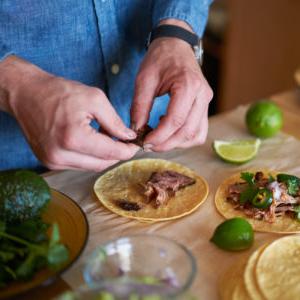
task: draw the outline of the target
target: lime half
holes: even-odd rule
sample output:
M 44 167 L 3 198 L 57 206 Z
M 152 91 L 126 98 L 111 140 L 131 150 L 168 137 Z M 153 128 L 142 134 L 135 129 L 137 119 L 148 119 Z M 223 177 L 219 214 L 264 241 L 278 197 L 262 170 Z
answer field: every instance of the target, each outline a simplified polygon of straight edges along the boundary
M 261 143 L 260 139 L 253 140 L 238 140 L 232 141 L 214 140 L 213 147 L 218 156 L 227 162 L 242 164 L 254 158 L 257 153 Z
M 225 250 L 234 251 L 245 250 L 252 246 L 254 239 L 254 235 L 252 227 L 248 221 L 242 218 L 237 217 L 225 221 L 218 226 L 215 231 L 211 240 L 216 246 Z

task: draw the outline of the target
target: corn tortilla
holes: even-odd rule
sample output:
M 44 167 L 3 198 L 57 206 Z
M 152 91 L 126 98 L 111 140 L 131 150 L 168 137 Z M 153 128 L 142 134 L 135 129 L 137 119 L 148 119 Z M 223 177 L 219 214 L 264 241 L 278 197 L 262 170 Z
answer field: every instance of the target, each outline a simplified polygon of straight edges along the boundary
M 209 190 L 206 180 L 188 168 L 174 162 L 158 159 L 141 159 L 125 163 L 107 172 L 96 181 L 94 187 L 94 192 L 102 204 L 111 211 L 117 214 L 125 217 L 147 222 L 164 221 L 179 218 L 189 214 L 196 210 L 207 198 Z M 176 192 L 175 196 L 169 199 L 168 203 L 157 208 L 154 207 L 150 204 L 146 204 L 146 197 L 143 193 L 144 191 L 141 184 L 145 184 L 153 172 L 160 172 L 166 170 L 172 170 L 187 176 L 191 177 L 196 180 L 195 184 L 186 187 Z M 141 205 L 142 209 L 135 211 L 125 211 L 116 205 L 115 201 L 120 199 L 125 199 L 129 201 L 135 202 Z
M 267 246 L 258 259 L 256 267 L 256 276 L 259 288 L 266 299 L 282 300 L 299 299 L 300 291 L 299 278 L 300 280 L 300 237 L 298 234 L 293 236 L 288 236 L 277 240 Z
M 264 250 L 266 246 L 262 246 L 253 253 L 248 260 L 245 269 L 244 274 L 244 278 L 245 287 L 251 299 L 259 300 L 263 300 L 265 299 L 260 290 L 257 282 L 255 270 L 256 268 L 256 264 L 259 257 Z
M 215 204 L 218 211 L 223 216 L 227 219 L 237 217 L 241 217 L 246 219 L 253 227 L 254 231 L 264 232 L 268 232 L 285 234 L 294 233 L 300 233 L 300 222 L 290 217 L 285 215 L 281 217 L 276 218 L 276 221 L 272 223 L 269 223 L 263 220 L 257 220 L 246 216 L 242 210 L 236 210 L 233 205 L 226 200 L 228 193 L 228 189 L 229 185 L 242 181 L 240 178 L 240 173 L 238 173 L 225 180 L 219 187 L 216 193 L 215 198 Z M 279 172 L 270 171 L 266 170 L 261 170 L 266 174 L 270 174 L 276 176 Z

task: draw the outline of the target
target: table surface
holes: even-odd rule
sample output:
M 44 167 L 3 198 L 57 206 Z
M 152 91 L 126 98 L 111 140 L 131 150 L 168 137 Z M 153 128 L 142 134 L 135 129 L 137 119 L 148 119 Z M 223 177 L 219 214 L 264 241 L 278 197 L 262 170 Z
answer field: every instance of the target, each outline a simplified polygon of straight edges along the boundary
M 204 299 L 218 299 L 217 286 L 217 277 L 235 260 L 245 255 L 249 255 L 251 250 L 233 254 L 219 250 L 208 241 L 215 227 L 223 220 L 214 209 L 213 196 L 218 185 L 226 177 L 247 167 L 255 167 L 255 162 L 251 162 L 244 166 L 234 166 L 224 163 L 217 159 L 211 149 L 211 142 L 215 139 L 240 138 L 248 137 L 243 121 L 246 107 L 240 107 L 235 110 L 216 115 L 210 118 L 210 129 L 206 145 L 185 150 L 178 150 L 162 154 L 143 154 L 142 157 L 158 157 L 175 161 L 194 169 L 206 178 L 210 187 L 210 194 L 206 202 L 193 214 L 177 221 L 163 222 L 152 224 L 144 224 L 134 220 L 130 220 L 114 215 L 101 206 L 91 195 L 93 183 L 100 174 L 88 172 L 63 171 L 57 172 L 50 172 L 44 175 L 51 186 L 67 194 L 81 205 L 88 217 L 90 228 L 89 240 L 85 250 L 80 259 L 58 280 L 50 286 L 37 288 L 17 299 L 51 299 L 63 291 L 71 287 L 75 287 L 83 283 L 81 273 L 83 262 L 87 255 L 98 245 L 109 239 L 129 234 L 142 233 L 156 233 L 170 237 L 185 244 L 193 253 L 197 259 L 198 269 L 198 276 L 191 288 L 191 293 Z M 284 132 L 300 139 L 300 88 L 270 97 L 282 108 L 284 114 Z M 263 161 L 264 166 L 272 167 L 272 162 L 266 158 L 276 143 L 278 150 L 274 155 L 274 160 L 286 153 L 284 147 L 279 148 L 282 143 L 289 145 L 290 149 L 298 149 L 300 142 L 296 139 L 281 133 L 280 135 L 265 142 L 261 149 L 261 153 L 256 162 Z M 278 159 L 278 168 L 290 170 L 300 175 L 300 154 L 296 157 L 287 157 L 283 163 Z M 258 233 L 256 237 L 255 248 L 264 242 L 279 237 L 274 235 Z M 299 169 L 295 168 L 294 163 L 299 159 Z

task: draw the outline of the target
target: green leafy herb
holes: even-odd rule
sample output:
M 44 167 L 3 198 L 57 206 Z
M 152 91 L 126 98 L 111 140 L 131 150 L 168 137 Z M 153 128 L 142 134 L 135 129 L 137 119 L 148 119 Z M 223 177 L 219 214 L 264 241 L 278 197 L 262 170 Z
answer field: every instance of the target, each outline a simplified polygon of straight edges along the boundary
M 276 180 L 270 173 L 269 175 L 268 182 L 270 183 L 275 181 Z
M 17 276 L 15 272 L 10 267 L 6 266 L 5 265 L 5 269 L 6 273 L 10 275 L 14 280 L 17 279 Z
M 258 190 L 255 185 L 255 178 L 253 173 L 247 172 L 242 172 L 241 175 L 241 179 L 242 179 L 247 182 L 248 186 L 245 191 L 241 192 L 240 199 L 240 203 L 243 204 L 250 201 L 254 198 L 257 193 Z
M 60 237 L 59 228 L 57 223 L 54 223 L 52 227 L 52 232 L 50 241 L 49 246 L 51 247 L 58 243 L 60 239 Z
M 67 261 L 69 256 L 67 248 L 64 245 L 60 244 L 56 244 L 54 245 L 48 249 L 47 260 L 49 266 L 55 269 L 59 267 L 65 262 Z
M 289 194 L 292 196 L 298 195 L 297 194 L 300 188 L 300 178 L 297 177 L 297 176 L 286 174 L 278 174 L 277 176 L 277 180 L 280 182 L 284 182 L 286 185 L 288 190 L 288 194 Z
M 4 262 L 8 262 L 8 261 L 13 259 L 15 256 L 15 254 L 10 252 L 7 252 L 0 250 L 0 261 Z
M 68 250 L 64 245 L 60 243 L 60 236 L 58 224 L 53 224 L 52 233 L 50 239 L 46 236 L 45 240 L 46 230 L 49 226 L 39 219 L 25 221 L 24 223 L 12 224 L 7 225 L 0 221 L 0 286 L 4 286 L 9 282 L 13 280 L 28 280 L 34 275 L 36 271 L 44 267 L 48 266 L 52 268 L 57 269 L 68 260 L 69 256 Z M 25 229 L 29 229 L 30 227 L 34 231 L 30 233 L 26 233 Z
M 30 252 L 26 259 L 20 264 L 16 270 L 16 272 L 17 278 L 24 279 L 31 278 L 34 273 L 35 269 L 35 263 L 36 255 L 34 252 Z
M 40 242 L 45 241 L 48 239 L 47 235 L 47 231 L 49 227 L 49 225 L 45 223 L 39 218 L 34 218 L 36 219 L 32 219 L 24 221 L 21 226 L 18 224 L 10 224 L 7 229 L 7 232 L 13 235 L 15 235 L 24 239 L 28 241 L 35 242 Z
M 41 217 L 42 212 L 45 210 L 51 198 L 51 191 L 46 181 L 40 176 L 29 170 L 0 171 L 0 287 L 6 286 L 10 282 L 14 280 L 28 280 L 39 270 L 44 267 L 58 268 L 68 260 L 68 250 L 60 241 L 60 235 L 58 225 L 54 223 L 50 238 L 49 239 L 48 232 L 50 225 L 44 222 Z
M 298 184 L 295 182 L 293 182 L 289 181 L 288 183 L 287 181 L 288 193 L 288 194 L 293 195 L 293 196 L 297 194 L 299 189 Z
M 6 226 L 4 222 L 2 221 L 0 221 L 0 233 L 5 231 Z
M 294 208 L 295 214 L 296 219 L 299 221 L 300 221 L 300 204 L 299 206 L 295 206 Z
M 250 186 L 254 185 L 255 183 L 255 181 L 254 174 L 249 172 L 242 172 L 241 175 L 241 179 L 245 180 Z

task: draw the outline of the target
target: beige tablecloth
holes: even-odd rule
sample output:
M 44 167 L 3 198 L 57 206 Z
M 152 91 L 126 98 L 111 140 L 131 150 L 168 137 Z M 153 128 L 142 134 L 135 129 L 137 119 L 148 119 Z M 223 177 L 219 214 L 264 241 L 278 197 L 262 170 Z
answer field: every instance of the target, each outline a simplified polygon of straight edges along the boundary
M 225 163 L 217 158 L 211 148 L 212 141 L 216 139 L 227 139 L 246 138 L 250 137 L 245 128 L 244 121 L 245 107 L 240 107 L 230 113 L 212 118 L 210 122 L 209 135 L 205 145 L 187 150 L 180 150 L 162 154 L 144 154 L 145 157 L 157 157 L 175 161 L 193 169 L 208 180 L 210 190 L 209 197 L 199 209 L 191 215 L 175 221 L 146 224 L 120 217 L 109 212 L 96 201 L 92 194 L 93 183 L 100 174 L 82 172 L 68 171 L 48 176 L 47 180 L 51 186 L 67 194 L 79 203 L 87 214 L 90 226 L 90 234 L 88 244 L 81 258 L 63 277 L 74 289 L 83 282 L 81 271 L 85 258 L 95 247 L 108 240 L 129 234 L 144 233 L 152 233 L 170 237 L 187 246 L 193 253 L 197 260 L 198 270 L 197 276 L 190 291 L 200 299 L 218 299 L 217 282 L 221 273 L 236 260 L 248 254 L 264 242 L 278 237 L 278 235 L 256 233 L 254 246 L 250 250 L 237 253 L 225 252 L 215 247 L 209 240 L 216 226 L 224 220 L 217 212 L 214 205 L 214 195 L 219 184 L 226 178 L 232 174 L 250 168 L 269 168 L 288 172 L 300 176 L 300 142 L 293 137 L 280 133 L 275 137 L 263 141 L 257 157 L 249 163 L 238 166 Z

